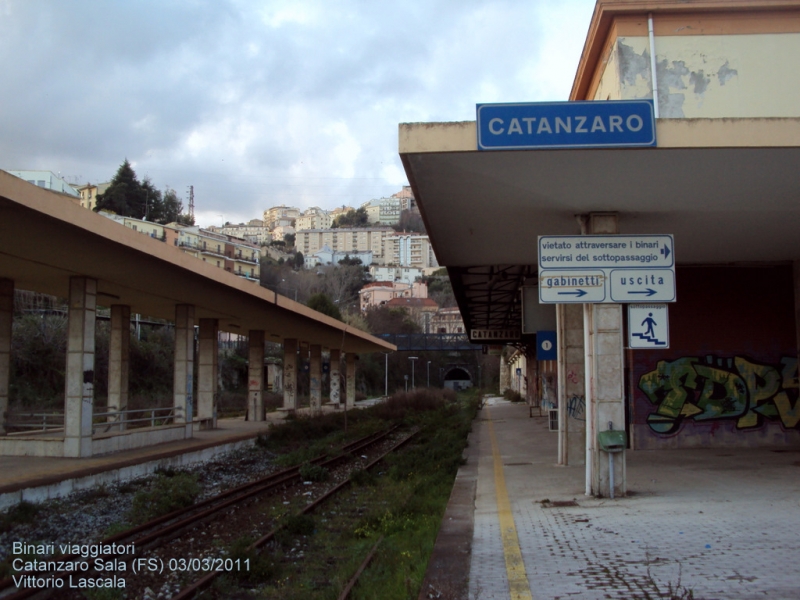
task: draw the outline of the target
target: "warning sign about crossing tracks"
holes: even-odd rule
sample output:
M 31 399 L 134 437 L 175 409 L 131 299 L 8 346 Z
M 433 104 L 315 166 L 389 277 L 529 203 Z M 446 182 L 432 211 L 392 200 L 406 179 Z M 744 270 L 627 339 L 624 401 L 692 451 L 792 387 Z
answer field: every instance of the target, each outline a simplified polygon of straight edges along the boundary
M 655 235 L 625 235 L 539 236 L 538 283 L 540 303 L 626 303 L 646 301 L 657 302 L 676 302 L 674 244 L 673 235 L 659 234 Z

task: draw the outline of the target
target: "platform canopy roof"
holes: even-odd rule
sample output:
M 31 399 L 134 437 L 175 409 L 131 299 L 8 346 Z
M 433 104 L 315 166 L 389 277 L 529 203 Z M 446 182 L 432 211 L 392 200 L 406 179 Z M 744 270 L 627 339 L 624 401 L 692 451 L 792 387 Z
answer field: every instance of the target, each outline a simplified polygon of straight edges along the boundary
M 288 338 L 354 353 L 395 351 L 395 346 L 258 285 L 189 255 L 182 251 L 81 207 L 64 196 L 40 188 L 0 170 L 0 277 L 14 280 L 16 288 L 67 297 L 70 276 L 83 276 L 98 279 L 98 304 L 105 307 L 115 304 L 130 305 L 132 313 L 174 321 L 176 304 L 195 305 L 195 319 L 207 318 L 218 319 L 220 330 L 245 335 L 251 330 L 265 330 L 267 341 L 278 342 Z
M 467 329 L 520 328 L 519 286 L 537 283 L 537 235 L 579 235 L 578 216 L 596 212 L 618 213 L 620 234 L 674 234 L 677 265 L 773 263 L 800 260 L 800 118 L 767 118 L 759 119 L 660 119 L 657 123 L 658 147 L 617 149 L 557 149 L 478 151 L 476 122 L 400 124 L 398 149 L 439 263 L 448 268 Z

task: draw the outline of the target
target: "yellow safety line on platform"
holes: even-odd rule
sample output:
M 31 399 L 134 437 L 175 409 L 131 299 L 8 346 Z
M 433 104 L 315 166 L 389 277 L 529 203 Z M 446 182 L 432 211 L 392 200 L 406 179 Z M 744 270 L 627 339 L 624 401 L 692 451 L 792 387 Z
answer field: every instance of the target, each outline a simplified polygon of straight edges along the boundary
M 498 513 L 511 600 L 532 600 L 532 595 L 521 553 L 519 542 L 504 477 L 502 460 L 489 410 L 487 406 L 487 420 L 491 441 L 494 465 L 494 474 Z

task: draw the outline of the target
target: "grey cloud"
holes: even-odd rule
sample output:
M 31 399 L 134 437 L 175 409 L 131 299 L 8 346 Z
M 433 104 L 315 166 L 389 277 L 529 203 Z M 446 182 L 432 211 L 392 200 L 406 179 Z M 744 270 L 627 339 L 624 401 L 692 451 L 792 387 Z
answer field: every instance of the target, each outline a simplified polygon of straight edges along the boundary
M 395 134 L 400 121 L 473 119 L 475 102 L 527 100 L 537 85 L 523 76 L 540 50 L 540 39 L 547 24 L 538 18 L 541 8 L 559 8 L 563 2 L 421 0 L 404 2 L 324 1 L 268 2 L 240 0 L 188 0 L 72 1 L 5 0 L 6 15 L 0 17 L 0 53 L 5 67 L 0 99 L 4 117 L 0 148 L 0 168 L 49 168 L 96 181 L 108 180 L 125 157 L 136 163 L 139 175 L 149 174 L 157 186 L 195 186 L 198 203 L 225 213 L 232 202 L 255 218 L 272 198 L 323 205 L 360 203 L 404 183 L 384 181 L 381 172 L 388 165 L 399 167 Z M 264 24 L 263 14 L 287 7 L 310 7 L 320 15 L 307 23 L 287 21 L 275 28 Z M 356 140 L 358 148 L 344 167 L 333 151 L 338 136 L 324 130 L 340 122 Z M 592 0 L 575 0 L 576 26 L 584 33 L 594 4 Z M 212 137 L 205 148 L 190 150 L 186 140 L 201 133 Z M 497 89 L 499 97 L 480 97 L 484 89 Z M 564 96 L 574 73 L 566 73 Z M 341 171 L 352 168 L 355 178 Z

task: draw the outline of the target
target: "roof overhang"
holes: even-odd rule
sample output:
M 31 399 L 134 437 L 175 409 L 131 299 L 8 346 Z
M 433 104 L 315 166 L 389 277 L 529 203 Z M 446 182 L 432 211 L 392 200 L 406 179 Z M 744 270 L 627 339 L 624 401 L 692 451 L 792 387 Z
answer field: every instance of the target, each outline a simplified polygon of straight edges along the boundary
M 580 233 L 576 216 L 597 212 L 618 213 L 620 234 L 674 234 L 677 264 L 771 263 L 800 260 L 800 245 L 796 242 L 800 224 L 800 119 L 732 119 L 658 120 L 657 126 L 658 147 L 635 149 L 570 149 L 503 151 L 477 151 L 476 122 L 400 124 L 400 153 L 439 263 L 449 268 L 467 328 L 489 326 L 478 321 L 478 305 L 463 290 L 485 297 L 502 284 L 508 294 L 523 281 L 536 276 L 538 235 L 572 235 Z M 505 321 L 519 323 L 518 310 L 506 305 Z
M 195 305 L 195 318 L 217 319 L 221 330 L 246 335 L 251 330 L 264 330 L 267 341 L 278 342 L 288 338 L 354 353 L 396 350 L 395 346 L 237 276 L 188 255 L 179 249 L 132 230 L 0 170 L 0 277 L 13 279 L 17 288 L 67 297 L 70 276 L 83 276 L 98 280 L 98 304 L 105 306 L 116 304 L 130 305 L 132 312 L 172 321 L 177 304 Z

